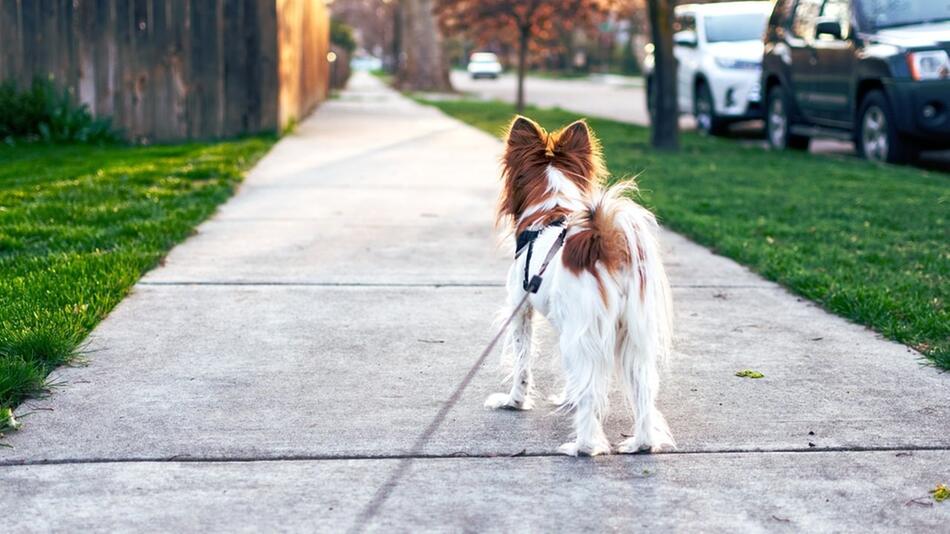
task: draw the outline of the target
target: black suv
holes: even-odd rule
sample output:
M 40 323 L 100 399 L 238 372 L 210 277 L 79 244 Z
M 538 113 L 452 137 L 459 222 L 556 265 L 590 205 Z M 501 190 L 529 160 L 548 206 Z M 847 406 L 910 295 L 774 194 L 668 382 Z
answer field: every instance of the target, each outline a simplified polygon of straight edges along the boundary
M 913 159 L 921 148 L 950 148 L 950 0 L 777 0 L 766 31 L 762 84 L 766 97 L 766 124 L 769 143 L 776 148 L 806 149 L 812 136 L 825 136 L 853 140 L 859 153 L 868 159 L 895 163 Z

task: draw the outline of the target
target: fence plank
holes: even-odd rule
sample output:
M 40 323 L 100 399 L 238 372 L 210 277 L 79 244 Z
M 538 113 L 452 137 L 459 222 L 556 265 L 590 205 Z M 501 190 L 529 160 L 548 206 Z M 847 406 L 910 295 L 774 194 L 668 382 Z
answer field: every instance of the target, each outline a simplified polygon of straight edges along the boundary
M 329 76 L 325 56 L 328 46 L 328 12 L 322 0 L 0 0 L 0 81 L 9 80 L 24 88 L 35 76 L 52 78 L 98 115 L 111 116 L 115 125 L 134 140 L 157 141 L 212 138 L 275 130 L 287 120 L 302 117 L 326 96 Z

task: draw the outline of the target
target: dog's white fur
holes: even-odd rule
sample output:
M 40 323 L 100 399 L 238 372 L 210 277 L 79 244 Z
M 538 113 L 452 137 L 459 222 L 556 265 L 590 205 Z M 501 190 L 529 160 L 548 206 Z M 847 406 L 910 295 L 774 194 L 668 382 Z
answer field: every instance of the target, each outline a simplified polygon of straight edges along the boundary
M 595 455 L 611 452 L 611 446 L 601 426 L 608 412 L 608 395 L 613 378 L 617 377 L 634 418 L 633 436 L 618 444 L 616 450 L 624 454 L 673 448 L 675 444 L 664 418 L 655 405 L 659 384 L 658 365 L 670 352 L 672 329 L 671 293 L 660 253 L 657 222 L 653 215 L 623 194 L 629 187 L 620 186 L 583 193 L 554 166 L 547 166 L 548 188 L 557 194 L 543 206 L 530 206 L 521 217 L 560 205 L 575 213 L 594 210 L 607 210 L 613 214 L 612 221 L 622 230 L 631 251 L 643 250 L 642 266 L 637 253 L 631 254 L 631 265 L 618 273 L 609 273 L 601 265 L 597 266 L 607 299 L 603 298 L 596 278 L 585 270 L 576 275 L 562 263 L 563 248 L 556 253 L 543 276 L 539 292 L 529 297 L 529 303 L 513 320 L 506 338 L 506 351 L 513 361 L 510 392 L 490 395 L 484 404 L 488 407 L 527 410 L 534 405 L 532 318 L 534 309 L 544 315 L 558 332 L 565 383 L 561 408 L 573 411 L 575 440 L 562 445 L 558 451 L 570 455 Z M 521 254 L 510 268 L 507 285 L 508 293 L 506 317 L 522 299 L 526 254 Z M 535 275 L 562 228 L 554 226 L 544 229 L 535 242 L 529 272 Z M 568 221 L 568 238 L 579 229 L 571 226 L 572 216 Z M 645 275 L 643 296 L 640 292 L 641 275 Z

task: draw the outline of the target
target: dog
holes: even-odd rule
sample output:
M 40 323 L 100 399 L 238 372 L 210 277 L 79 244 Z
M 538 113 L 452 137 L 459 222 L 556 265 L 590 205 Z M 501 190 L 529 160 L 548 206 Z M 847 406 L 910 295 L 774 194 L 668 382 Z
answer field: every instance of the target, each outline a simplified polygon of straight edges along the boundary
M 529 410 L 534 405 L 532 319 L 535 310 L 545 316 L 557 332 L 566 387 L 557 402 L 562 410 L 573 411 L 574 441 L 561 445 L 557 451 L 572 456 L 611 453 L 611 446 L 602 427 L 608 411 L 608 394 L 616 375 L 634 417 L 633 434 L 616 446 L 617 453 L 654 452 L 676 447 L 667 424 L 656 405 L 659 382 L 658 365 L 670 354 L 672 331 L 671 291 L 660 254 L 657 222 L 653 214 L 627 197 L 632 185 L 603 186 L 607 176 L 599 142 L 583 119 L 550 133 L 528 118 L 517 115 L 507 130 L 502 166 L 503 185 L 498 204 L 498 223 L 518 237 L 516 255 L 508 276 L 507 312 L 512 314 L 528 292 L 527 303 L 514 315 L 506 336 L 505 351 L 513 363 L 510 392 L 491 394 L 484 405 L 492 409 Z M 531 281 L 548 258 L 549 262 L 537 288 Z

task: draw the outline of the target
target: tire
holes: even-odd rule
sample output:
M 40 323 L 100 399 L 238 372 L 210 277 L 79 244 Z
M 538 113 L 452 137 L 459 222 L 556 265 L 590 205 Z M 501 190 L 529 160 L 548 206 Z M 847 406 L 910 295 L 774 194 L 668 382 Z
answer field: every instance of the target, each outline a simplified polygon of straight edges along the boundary
M 790 133 L 791 121 L 787 111 L 789 107 L 789 101 L 784 89 L 780 86 L 776 85 L 769 90 L 767 96 L 767 103 L 765 112 L 767 137 L 769 145 L 774 149 L 781 150 L 807 150 L 810 142 L 810 137 Z
M 883 163 L 899 164 L 908 162 L 916 157 L 917 150 L 898 132 L 893 112 L 889 103 L 883 92 L 879 90 L 872 90 L 865 96 L 860 105 L 856 127 L 855 138 L 856 149 L 861 156 L 868 160 Z
M 722 135 L 726 129 L 726 123 L 716 113 L 714 99 L 707 83 L 699 83 L 696 88 L 694 102 L 694 116 L 696 120 L 698 131 L 703 134 L 715 136 Z

